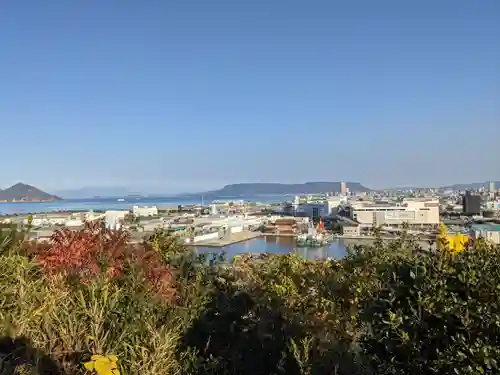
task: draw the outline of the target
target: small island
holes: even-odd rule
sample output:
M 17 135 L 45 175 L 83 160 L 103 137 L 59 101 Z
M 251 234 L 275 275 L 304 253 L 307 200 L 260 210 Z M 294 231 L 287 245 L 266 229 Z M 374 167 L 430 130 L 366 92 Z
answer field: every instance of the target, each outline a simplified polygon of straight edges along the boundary
M 59 201 L 63 199 L 45 192 L 33 186 L 22 183 L 18 183 L 4 190 L 0 190 L 0 202 L 44 202 Z

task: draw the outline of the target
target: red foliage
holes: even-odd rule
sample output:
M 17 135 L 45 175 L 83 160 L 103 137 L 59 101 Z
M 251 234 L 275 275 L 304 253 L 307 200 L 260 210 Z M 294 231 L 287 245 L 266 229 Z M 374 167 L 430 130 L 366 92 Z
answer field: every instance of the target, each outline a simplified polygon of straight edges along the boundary
M 97 223 L 87 223 L 83 229 L 75 231 L 65 228 L 55 231 L 50 240 L 50 247 L 43 251 L 37 251 L 35 255 L 36 261 L 44 267 L 46 271 L 50 273 L 59 272 L 70 274 L 76 274 L 85 277 L 95 275 L 103 268 L 119 269 L 125 257 L 125 248 L 128 242 L 128 236 L 127 232 L 121 231 L 112 231 L 108 229 L 104 229 Z
M 104 229 L 97 223 L 87 223 L 84 228 L 76 231 L 65 228 L 56 231 L 52 236 L 49 244 L 39 244 L 29 246 L 28 250 L 34 254 L 35 259 L 45 270 L 49 274 L 63 274 L 69 276 L 76 276 L 84 281 L 101 273 L 109 277 L 113 278 L 121 275 L 127 263 L 132 263 L 140 269 L 146 281 L 162 296 L 170 299 L 174 298 L 175 291 L 173 287 L 174 281 L 170 268 L 163 263 L 159 254 L 143 245 L 139 246 L 133 246 L 128 243 L 129 235 L 127 231 Z
M 143 243 L 140 247 L 136 247 L 134 251 L 134 255 L 136 259 L 136 264 L 138 264 L 142 270 L 145 279 L 156 291 L 161 296 L 171 300 L 175 299 L 175 291 L 172 287 L 174 280 L 170 268 L 166 268 L 162 261 L 161 256 L 155 251 L 148 249 L 147 244 Z

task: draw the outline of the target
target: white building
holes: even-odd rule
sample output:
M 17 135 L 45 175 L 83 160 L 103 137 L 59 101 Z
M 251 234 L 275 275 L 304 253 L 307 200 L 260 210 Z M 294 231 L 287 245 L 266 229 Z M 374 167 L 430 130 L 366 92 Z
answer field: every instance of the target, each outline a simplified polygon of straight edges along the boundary
M 156 206 L 147 206 L 141 207 L 137 206 L 133 206 L 132 211 L 133 215 L 136 217 L 148 217 L 157 216 L 158 214 L 158 210 Z
M 347 203 L 348 201 L 347 197 L 337 196 L 332 196 L 327 199 L 328 209 L 328 215 L 336 214 L 338 211 L 339 206 L 340 206 Z
M 440 221 L 439 216 L 439 200 L 434 198 L 416 198 L 412 199 L 405 199 L 400 203 L 377 203 L 351 202 L 351 218 L 357 221 L 364 227 L 382 226 L 397 227 L 401 227 L 406 223 L 411 227 L 437 227 Z
M 83 220 L 87 222 L 88 222 L 100 219 L 104 217 L 105 216 L 104 214 L 91 211 L 90 211 L 83 214 Z
M 500 210 L 500 199 L 495 200 L 487 201 L 485 204 L 487 210 L 491 210 L 498 211 Z
M 491 223 L 486 223 L 482 224 L 473 224 L 471 228 L 472 230 L 472 238 L 475 239 L 481 237 L 490 242 L 496 244 L 500 244 L 500 225 Z
M 81 227 L 84 223 L 81 219 L 77 218 L 73 218 L 69 219 L 64 222 L 64 226 L 72 228 L 79 227 Z
M 348 188 L 346 183 L 345 182 L 341 182 L 341 194 L 343 195 L 347 195 L 348 193 Z
M 321 194 L 312 195 L 298 196 L 294 197 L 293 209 L 295 213 L 302 214 L 311 217 L 324 217 L 337 213 L 338 207 L 342 204 L 347 202 L 347 197 L 343 196 L 328 196 Z
M 35 216 L 35 215 L 31 217 L 31 224 L 31 225 L 35 227 L 41 227 L 39 226 L 49 225 L 48 223 L 48 219 L 44 216 Z M 23 220 L 23 224 L 27 225 L 29 223 L 30 219 L 30 218 L 26 218 Z
M 31 218 L 31 225 L 35 227 L 48 226 L 54 226 L 56 225 L 61 226 L 65 225 L 66 221 L 71 219 L 71 215 L 56 215 L 58 216 L 50 215 L 32 215 Z M 23 220 L 23 224 L 28 224 L 30 218 L 26 218 Z
M 125 210 L 109 210 L 105 212 L 105 224 L 107 228 L 112 229 L 119 229 L 122 225 L 124 220 L 129 213 L 129 211 Z

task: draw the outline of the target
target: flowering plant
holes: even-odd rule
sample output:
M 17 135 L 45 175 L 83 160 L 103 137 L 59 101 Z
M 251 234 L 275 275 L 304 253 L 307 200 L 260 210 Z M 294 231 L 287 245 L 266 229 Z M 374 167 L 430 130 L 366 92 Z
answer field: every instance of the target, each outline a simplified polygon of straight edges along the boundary
M 117 365 L 118 357 L 115 355 L 110 355 L 106 356 L 100 355 L 93 355 L 90 361 L 84 363 L 85 368 L 90 371 L 95 371 L 96 374 L 101 375 L 120 375 Z

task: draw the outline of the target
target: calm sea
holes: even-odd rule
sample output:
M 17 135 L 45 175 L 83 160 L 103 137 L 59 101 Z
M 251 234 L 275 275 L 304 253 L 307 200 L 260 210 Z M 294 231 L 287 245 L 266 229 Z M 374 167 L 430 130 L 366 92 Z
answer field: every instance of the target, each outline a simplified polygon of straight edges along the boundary
M 93 210 L 97 211 L 119 209 L 131 209 L 133 205 L 146 206 L 156 205 L 160 208 L 169 207 L 175 207 L 179 205 L 186 205 L 201 204 L 202 200 L 201 197 L 195 197 L 191 196 L 187 197 L 179 196 L 174 197 L 152 198 L 140 198 L 132 197 L 126 198 L 122 201 L 117 198 L 91 199 L 80 199 L 66 200 L 54 202 L 46 202 L 36 203 L 30 202 L 0 203 L 0 215 L 6 215 L 36 213 L 47 212 L 70 211 L 86 211 Z M 223 197 L 212 197 L 203 201 L 205 205 L 209 204 L 214 200 L 243 200 L 252 202 L 271 203 L 279 203 L 291 198 L 289 197 L 274 195 L 272 196 Z
M 232 259 L 236 255 L 248 253 L 261 253 L 286 254 L 295 252 L 300 256 L 310 260 L 331 258 L 336 259 L 341 259 L 347 255 L 347 247 L 343 240 L 336 240 L 327 246 L 318 248 L 296 248 L 294 239 L 289 237 L 262 237 L 234 244 L 221 248 L 195 247 L 200 252 L 219 253 L 223 251 L 228 260 Z

